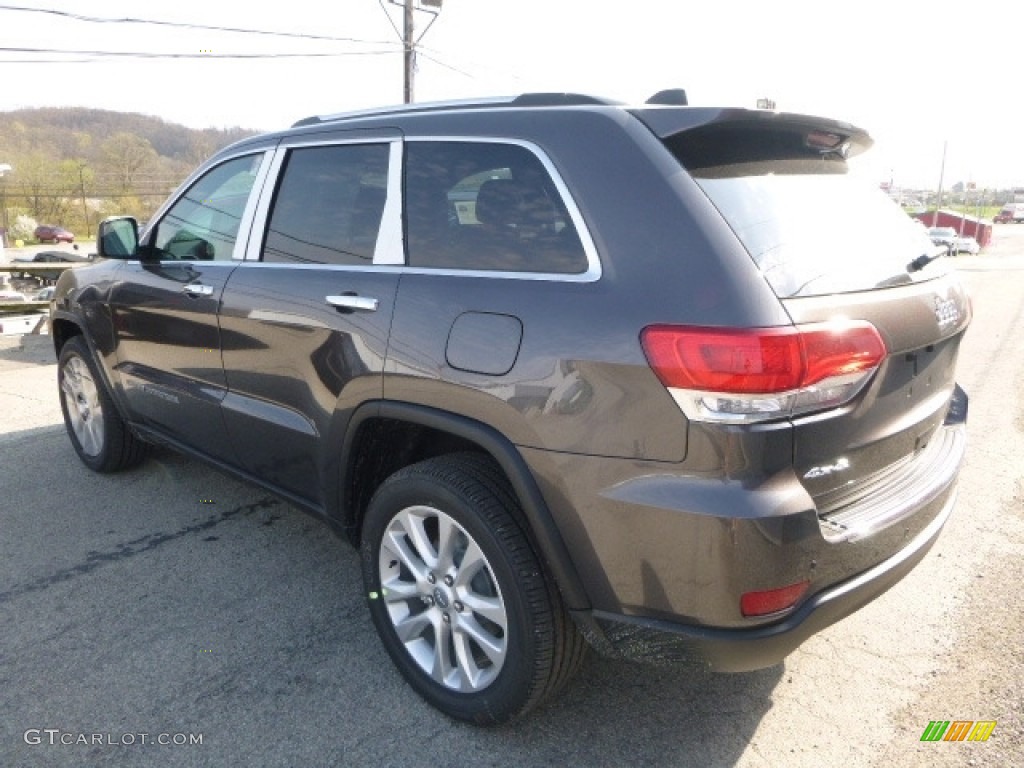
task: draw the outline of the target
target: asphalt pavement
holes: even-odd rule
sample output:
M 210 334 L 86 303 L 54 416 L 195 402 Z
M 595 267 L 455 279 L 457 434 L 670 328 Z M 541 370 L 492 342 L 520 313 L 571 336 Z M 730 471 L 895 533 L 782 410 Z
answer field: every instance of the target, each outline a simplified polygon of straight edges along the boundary
M 1024 378 L 1024 228 L 1005 225 L 987 254 L 957 259 L 974 301 L 976 319 L 963 345 L 959 378 L 971 396 L 971 445 L 957 510 L 935 549 L 906 580 L 862 611 L 816 636 L 778 667 L 749 674 L 716 675 L 688 668 L 651 667 L 591 656 L 571 687 L 545 709 L 511 726 L 487 730 L 454 723 L 424 704 L 403 682 L 378 642 L 364 606 L 357 554 L 323 524 L 263 491 L 163 449 L 135 471 L 101 477 L 79 463 L 60 422 L 54 355 L 47 336 L 0 338 L 0 766 L 620 766 L 1023 765 L 1021 623 L 1017 590 L 1024 533 L 1024 415 L 1019 384 Z M 923 744 L 919 736 L 932 719 L 997 720 L 988 743 Z

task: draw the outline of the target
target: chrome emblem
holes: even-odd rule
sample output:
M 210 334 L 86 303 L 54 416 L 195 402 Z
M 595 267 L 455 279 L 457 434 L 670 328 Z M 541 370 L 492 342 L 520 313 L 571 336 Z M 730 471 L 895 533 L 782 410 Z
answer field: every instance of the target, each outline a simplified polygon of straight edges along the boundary
M 804 474 L 804 479 L 813 479 L 825 477 L 840 472 L 844 471 L 850 467 L 850 463 L 848 459 L 844 457 L 837 460 L 834 464 L 816 467 L 814 467 Z
M 951 299 L 944 299 L 937 295 L 934 298 L 934 307 L 936 316 L 940 330 L 944 330 L 951 327 L 955 327 L 959 323 L 961 315 L 958 307 L 955 301 Z

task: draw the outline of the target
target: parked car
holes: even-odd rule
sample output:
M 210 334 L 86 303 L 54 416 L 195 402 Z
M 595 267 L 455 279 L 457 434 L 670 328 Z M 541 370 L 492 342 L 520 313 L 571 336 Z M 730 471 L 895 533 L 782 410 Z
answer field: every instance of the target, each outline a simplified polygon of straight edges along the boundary
M 950 254 L 956 253 L 956 243 L 958 236 L 956 229 L 949 227 L 930 227 L 928 231 L 929 236 L 935 245 L 941 245 L 945 246 Z
M 34 237 L 41 242 L 51 242 L 55 243 L 64 242 L 71 243 L 75 240 L 73 233 L 61 227 L 45 225 L 39 225 L 34 231 Z
M 955 241 L 954 249 L 956 253 L 960 253 L 979 254 L 981 249 L 979 244 L 974 237 L 966 236 L 958 236 Z
M 18 291 L 8 290 L 0 290 L 0 302 L 24 302 L 28 300 L 24 293 Z
M 205 162 L 140 230 L 125 216 L 101 223 L 96 263 L 61 274 L 50 310 L 61 406 L 72 448 L 89 469 L 110 473 L 142 462 L 149 443 L 164 443 L 257 483 L 332 523 L 360 549 L 367 608 L 387 653 L 414 690 L 445 714 L 478 724 L 511 720 L 553 696 L 579 668 L 586 647 L 629 658 L 701 660 L 720 670 L 749 670 L 777 664 L 803 641 L 883 593 L 922 560 L 950 516 L 965 445 L 967 395 L 955 384 L 955 362 L 972 310 L 958 276 L 919 229 L 882 193 L 847 176 L 847 159 L 871 146 L 867 133 L 842 121 L 779 112 L 679 106 L 676 98 L 631 106 L 573 94 L 530 94 L 509 100 L 428 105 L 302 120 L 289 130 L 243 140 Z M 874 235 L 871 249 L 848 234 L 850 220 Z
M 50 301 L 53 297 L 55 289 L 55 286 L 48 286 L 43 288 L 34 294 L 32 298 L 36 301 Z
M 993 218 L 994 223 L 1010 223 L 1014 221 L 1014 210 L 1005 208 L 998 212 Z

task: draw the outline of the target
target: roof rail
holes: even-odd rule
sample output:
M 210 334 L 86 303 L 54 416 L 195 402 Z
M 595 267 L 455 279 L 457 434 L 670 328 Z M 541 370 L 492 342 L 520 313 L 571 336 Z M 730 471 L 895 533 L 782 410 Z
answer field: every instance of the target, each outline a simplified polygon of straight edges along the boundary
M 463 100 L 425 102 L 395 105 L 357 110 L 321 116 L 311 116 L 295 122 L 292 127 L 298 127 L 358 117 L 397 114 L 407 114 L 457 108 L 481 108 L 498 106 L 513 103 L 514 97 L 506 96 Z
M 294 123 L 292 128 L 319 124 L 351 118 L 397 114 L 411 114 L 450 109 L 480 109 L 504 106 L 531 107 L 592 105 L 615 105 L 621 102 L 586 95 L 570 93 L 526 93 L 515 97 L 511 96 L 460 100 L 416 103 L 353 111 L 322 116 L 316 115 L 304 118 Z
M 603 105 L 607 106 L 621 104 L 616 101 L 582 94 L 551 92 L 538 92 L 536 93 L 525 93 L 513 99 L 511 103 L 517 106 L 565 106 L 588 105 Z

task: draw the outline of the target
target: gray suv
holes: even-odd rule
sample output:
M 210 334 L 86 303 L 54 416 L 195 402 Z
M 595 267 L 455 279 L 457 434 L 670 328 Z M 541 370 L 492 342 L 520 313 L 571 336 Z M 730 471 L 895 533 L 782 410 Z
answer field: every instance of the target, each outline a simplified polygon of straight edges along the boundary
M 96 263 L 61 276 L 51 310 L 62 406 L 72 446 L 88 468 L 104 473 L 138 464 L 151 443 L 169 445 L 260 485 L 329 522 L 360 549 L 369 613 L 395 665 L 418 694 L 452 717 L 487 725 L 520 716 L 555 693 L 579 667 L 586 647 L 629 658 L 696 659 L 726 672 L 776 665 L 805 639 L 876 598 L 910 571 L 935 541 L 950 513 L 965 446 L 966 396 L 954 380 L 957 350 L 972 313 L 965 291 L 924 233 L 884 195 L 848 175 L 847 158 L 871 146 L 869 135 L 847 123 L 795 114 L 682 106 L 665 97 L 635 107 L 571 94 L 531 94 L 508 100 L 427 105 L 303 120 L 288 130 L 243 140 L 200 166 L 141 231 L 129 217 L 102 222 Z M 873 232 L 871 248 L 848 236 L 851 219 Z

